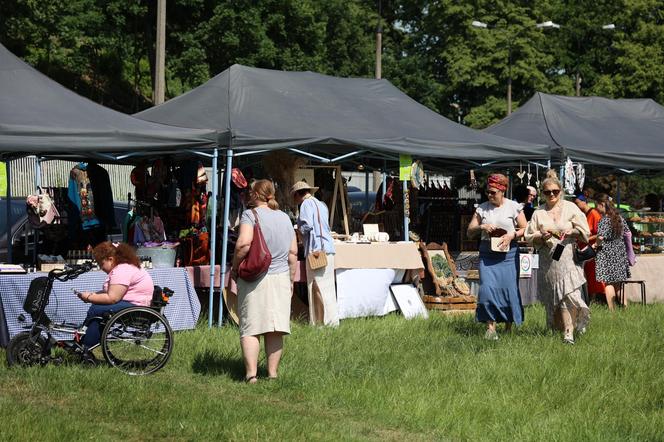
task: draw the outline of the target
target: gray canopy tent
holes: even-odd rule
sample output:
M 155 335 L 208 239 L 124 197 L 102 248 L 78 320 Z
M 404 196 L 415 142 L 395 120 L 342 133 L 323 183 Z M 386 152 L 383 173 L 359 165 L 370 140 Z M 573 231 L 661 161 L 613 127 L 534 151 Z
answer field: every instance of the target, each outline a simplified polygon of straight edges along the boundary
M 216 131 L 208 129 L 189 129 L 148 122 L 104 107 L 78 95 L 45 76 L 0 45 L 0 160 L 6 161 L 8 183 L 11 177 L 10 159 L 28 155 L 36 155 L 40 158 L 83 160 L 93 160 L 103 162 L 131 162 L 143 156 L 152 156 L 166 154 L 197 155 L 212 159 L 215 168 L 218 142 Z M 11 201 L 11 189 L 8 184 L 7 196 L 8 218 Z M 38 167 L 36 185 L 40 185 Z M 12 226 L 8 219 L 8 230 Z M 11 246 L 7 250 L 11 255 Z
M 334 77 L 310 72 L 286 72 L 234 65 L 201 86 L 163 104 L 139 113 L 134 116 L 150 121 L 187 127 L 216 129 L 220 135 L 220 144 L 227 148 L 226 171 L 231 170 L 233 157 L 285 148 L 325 163 L 348 160 L 361 154 L 363 161 L 395 159 L 401 154 L 410 154 L 430 161 L 443 160 L 448 163 L 471 165 L 475 167 L 500 162 L 523 160 L 541 160 L 549 158 L 549 146 L 511 140 L 487 134 L 452 122 L 415 101 L 385 80 Z M 230 176 L 227 172 L 225 179 L 224 236 L 228 230 Z M 222 245 L 222 263 L 226 263 L 227 243 L 224 239 Z M 224 280 L 226 269 L 222 264 L 220 277 Z
M 546 94 L 539 92 L 516 111 L 498 123 L 484 130 L 488 133 L 534 143 L 547 144 L 552 146 L 552 157 L 562 159 L 568 157 L 575 161 L 615 168 L 631 173 L 634 169 L 664 169 L 664 108 L 651 99 L 610 99 L 598 97 L 571 97 Z

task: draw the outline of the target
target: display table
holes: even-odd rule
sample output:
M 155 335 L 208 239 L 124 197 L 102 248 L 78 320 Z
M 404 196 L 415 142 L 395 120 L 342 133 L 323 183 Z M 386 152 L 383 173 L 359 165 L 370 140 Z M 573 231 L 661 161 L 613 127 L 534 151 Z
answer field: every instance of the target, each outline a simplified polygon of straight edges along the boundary
M 420 271 L 423 267 L 421 256 L 416 242 L 406 243 L 373 243 L 369 244 L 335 243 L 335 274 L 337 286 L 337 302 L 339 319 L 370 316 L 381 316 L 398 309 L 390 293 L 390 285 L 409 278 L 409 271 Z
M 653 254 L 651 255 L 637 255 L 637 260 L 636 265 L 630 268 L 632 280 L 641 280 L 645 281 L 646 288 L 647 302 L 650 303 L 664 302 L 664 284 L 662 284 L 662 273 L 664 269 L 664 254 Z M 625 293 L 629 301 L 634 302 L 641 302 L 640 287 L 636 284 L 627 284 L 625 287 Z
M 423 267 L 421 257 L 416 243 L 382 243 L 360 244 L 337 242 L 335 246 L 335 274 L 337 286 L 337 296 L 339 319 L 343 318 L 383 315 L 396 310 L 390 291 L 390 285 L 408 279 L 407 271 L 420 271 Z M 210 288 L 210 266 L 192 266 L 185 269 L 196 288 Z M 306 262 L 300 261 L 296 271 L 296 281 L 306 283 Z M 221 274 L 218 264 L 215 268 L 215 287 L 219 287 Z M 231 281 L 231 293 L 236 293 L 235 283 Z M 227 268 L 225 286 L 227 286 L 230 272 Z M 235 306 L 229 306 L 232 310 Z
M 192 283 L 187 272 L 184 268 L 161 268 L 148 270 L 153 280 L 154 284 L 172 289 L 174 294 L 164 312 L 173 330 L 193 329 L 196 325 L 201 308 Z M 31 324 L 31 318 L 22 308 L 31 281 L 35 278 L 41 276 L 46 276 L 46 273 L 29 273 L 21 275 L 0 275 L 0 346 L 6 347 L 9 338 L 24 330 L 26 325 Z M 75 296 L 71 289 L 75 288 L 80 291 L 96 291 L 100 290 L 108 274 L 101 271 L 90 271 L 73 280 L 64 282 L 55 281 L 46 313 L 54 322 L 61 322 L 82 323 L 86 316 L 89 306 Z M 26 322 L 20 324 L 16 319 L 22 313 L 26 318 Z
M 210 284 L 210 265 L 202 265 L 200 266 L 190 266 L 184 267 L 188 274 L 195 288 L 209 288 Z M 300 282 L 306 282 L 306 266 L 304 261 L 300 261 L 298 266 L 296 269 L 295 281 Z M 221 272 L 220 265 L 215 265 L 215 280 L 214 284 L 215 288 L 220 288 Z M 228 286 L 228 281 L 230 277 L 230 267 L 227 268 L 224 287 Z M 234 292 L 234 285 L 233 283 L 232 289 Z

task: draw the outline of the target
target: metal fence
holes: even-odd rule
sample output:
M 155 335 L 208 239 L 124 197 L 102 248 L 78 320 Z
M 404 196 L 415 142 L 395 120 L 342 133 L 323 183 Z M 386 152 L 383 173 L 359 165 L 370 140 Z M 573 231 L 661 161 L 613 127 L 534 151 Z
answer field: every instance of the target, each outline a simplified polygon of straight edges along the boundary
M 11 161 L 11 191 L 13 197 L 24 197 L 35 192 L 36 188 L 36 157 L 30 156 Z M 69 172 L 77 162 L 57 160 L 41 160 L 41 187 L 68 187 Z M 134 191 L 134 187 L 130 181 L 130 173 L 133 167 L 129 165 L 107 164 L 99 164 L 108 171 L 114 201 L 127 201 L 127 194 Z

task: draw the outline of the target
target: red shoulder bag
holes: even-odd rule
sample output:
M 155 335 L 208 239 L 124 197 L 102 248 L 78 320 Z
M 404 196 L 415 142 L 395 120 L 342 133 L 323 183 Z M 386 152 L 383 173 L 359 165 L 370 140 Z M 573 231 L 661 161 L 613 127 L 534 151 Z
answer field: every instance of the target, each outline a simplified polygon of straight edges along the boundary
M 238 271 L 238 276 L 244 280 L 251 282 L 256 280 L 263 276 L 268 271 L 272 258 L 262 233 L 259 222 L 256 210 L 252 209 L 254 217 L 254 222 L 253 239 L 248 253 L 239 266 Z

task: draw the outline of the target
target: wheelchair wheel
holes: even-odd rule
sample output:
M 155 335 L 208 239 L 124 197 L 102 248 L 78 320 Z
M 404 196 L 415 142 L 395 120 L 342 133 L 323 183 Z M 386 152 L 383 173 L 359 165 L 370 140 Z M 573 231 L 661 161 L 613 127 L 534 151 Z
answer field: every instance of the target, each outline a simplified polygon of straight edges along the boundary
M 33 337 L 30 332 L 22 332 L 11 339 L 6 350 L 7 366 L 19 365 L 25 367 L 42 364 L 42 358 L 46 350 L 46 339 L 40 335 Z
M 166 318 L 151 308 L 145 307 L 132 307 L 120 311 L 111 317 L 106 324 L 103 330 L 100 343 L 104 357 L 110 365 L 130 375 L 143 375 L 152 373 L 162 368 L 167 362 L 171 355 L 173 344 L 173 332 Z

